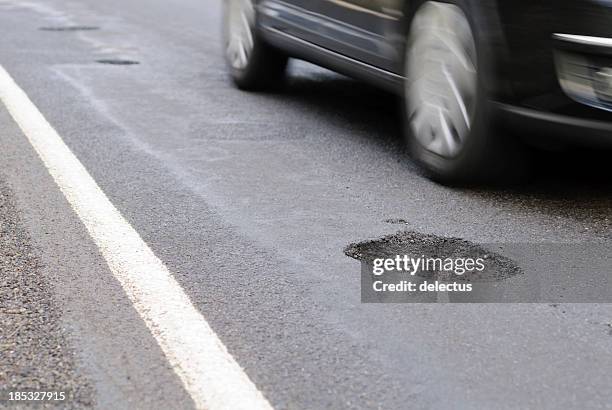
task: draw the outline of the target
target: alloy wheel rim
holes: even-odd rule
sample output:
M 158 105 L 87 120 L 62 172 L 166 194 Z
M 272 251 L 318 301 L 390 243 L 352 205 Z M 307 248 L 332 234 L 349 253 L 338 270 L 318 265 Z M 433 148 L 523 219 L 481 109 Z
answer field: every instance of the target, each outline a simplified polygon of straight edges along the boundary
M 227 0 L 227 34 L 226 55 L 229 62 L 233 68 L 241 70 L 247 67 L 254 46 L 253 29 L 255 18 L 255 9 L 251 0 Z
M 467 17 L 458 6 L 447 3 L 428 1 L 415 14 L 408 40 L 406 88 L 407 112 L 413 136 L 426 150 L 443 157 L 450 158 L 456 157 L 463 147 L 470 133 L 476 108 L 477 90 L 477 67 L 475 40 Z

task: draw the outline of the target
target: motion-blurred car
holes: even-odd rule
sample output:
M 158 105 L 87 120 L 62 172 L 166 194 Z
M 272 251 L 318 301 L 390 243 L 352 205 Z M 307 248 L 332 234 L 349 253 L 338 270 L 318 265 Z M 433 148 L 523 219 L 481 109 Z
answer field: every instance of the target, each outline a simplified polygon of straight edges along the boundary
M 494 131 L 501 124 L 523 127 L 530 139 L 545 134 L 569 137 L 580 142 L 612 142 L 612 0 L 452 0 L 446 1 L 366 0 L 226 0 L 224 20 L 226 57 L 233 81 L 241 89 L 254 90 L 276 85 L 282 80 L 289 57 L 299 58 L 378 85 L 403 96 L 406 137 L 411 153 L 435 179 L 447 183 L 472 180 L 511 169 L 519 139 L 503 137 L 507 133 Z

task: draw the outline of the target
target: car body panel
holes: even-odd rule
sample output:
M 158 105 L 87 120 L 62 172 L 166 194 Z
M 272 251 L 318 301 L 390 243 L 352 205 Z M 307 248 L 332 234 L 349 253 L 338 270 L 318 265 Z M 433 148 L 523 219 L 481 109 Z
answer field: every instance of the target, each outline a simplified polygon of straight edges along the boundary
M 397 57 L 390 49 L 384 33 L 383 25 L 381 14 L 365 8 L 352 9 L 349 2 L 333 2 L 329 0 L 315 0 L 308 4 L 298 1 L 287 1 L 265 0 L 260 3 L 259 8 L 262 14 L 261 20 L 263 27 L 273 29 L 335 52 L 344 56 L 387 70 L 393 71 Z

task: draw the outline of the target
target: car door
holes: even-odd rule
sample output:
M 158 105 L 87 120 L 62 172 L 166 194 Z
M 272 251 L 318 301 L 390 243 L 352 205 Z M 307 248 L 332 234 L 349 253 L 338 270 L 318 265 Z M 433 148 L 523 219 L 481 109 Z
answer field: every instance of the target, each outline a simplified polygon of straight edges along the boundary
M 403 0 L 262 0 L 259 5 L 268 26 L 336 53 L 390 71 L 396 71 L 398 56 L 394 35 L 398 30 Z
M 261 17 L 260 24 L 269 29 L 275 30 L 310 43 L 323 46 L 321 39 L 326 37 L 325 31 L 326 19 L 322 13 L 324 0 L 259 0 L 258 7 Z
M 398 51 L 398 36 L 400 24 L 402 18 L 403 0 L 320 0 L 321 13 L 325 15 L 330 21 L 329 38 L 324 40 L 338 52 L 352 58 L 389 71 L 397 71 Z

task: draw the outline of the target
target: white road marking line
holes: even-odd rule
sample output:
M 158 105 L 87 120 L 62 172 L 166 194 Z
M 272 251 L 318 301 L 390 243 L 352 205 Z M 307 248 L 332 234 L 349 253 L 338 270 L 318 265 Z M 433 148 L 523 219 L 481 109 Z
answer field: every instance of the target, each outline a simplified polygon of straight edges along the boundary
M 113 205 L 84 167 L 37 108 L 4 68 L 0 65 L 0 98 L 44 163 L 53 178 L 89 232 L 112 272 L 121 284 L 127 295 L 153 335 L 198 408 L 211 410 L 224 409 L 273 409 L 269 403 L 240 367 L 164 265 Z

